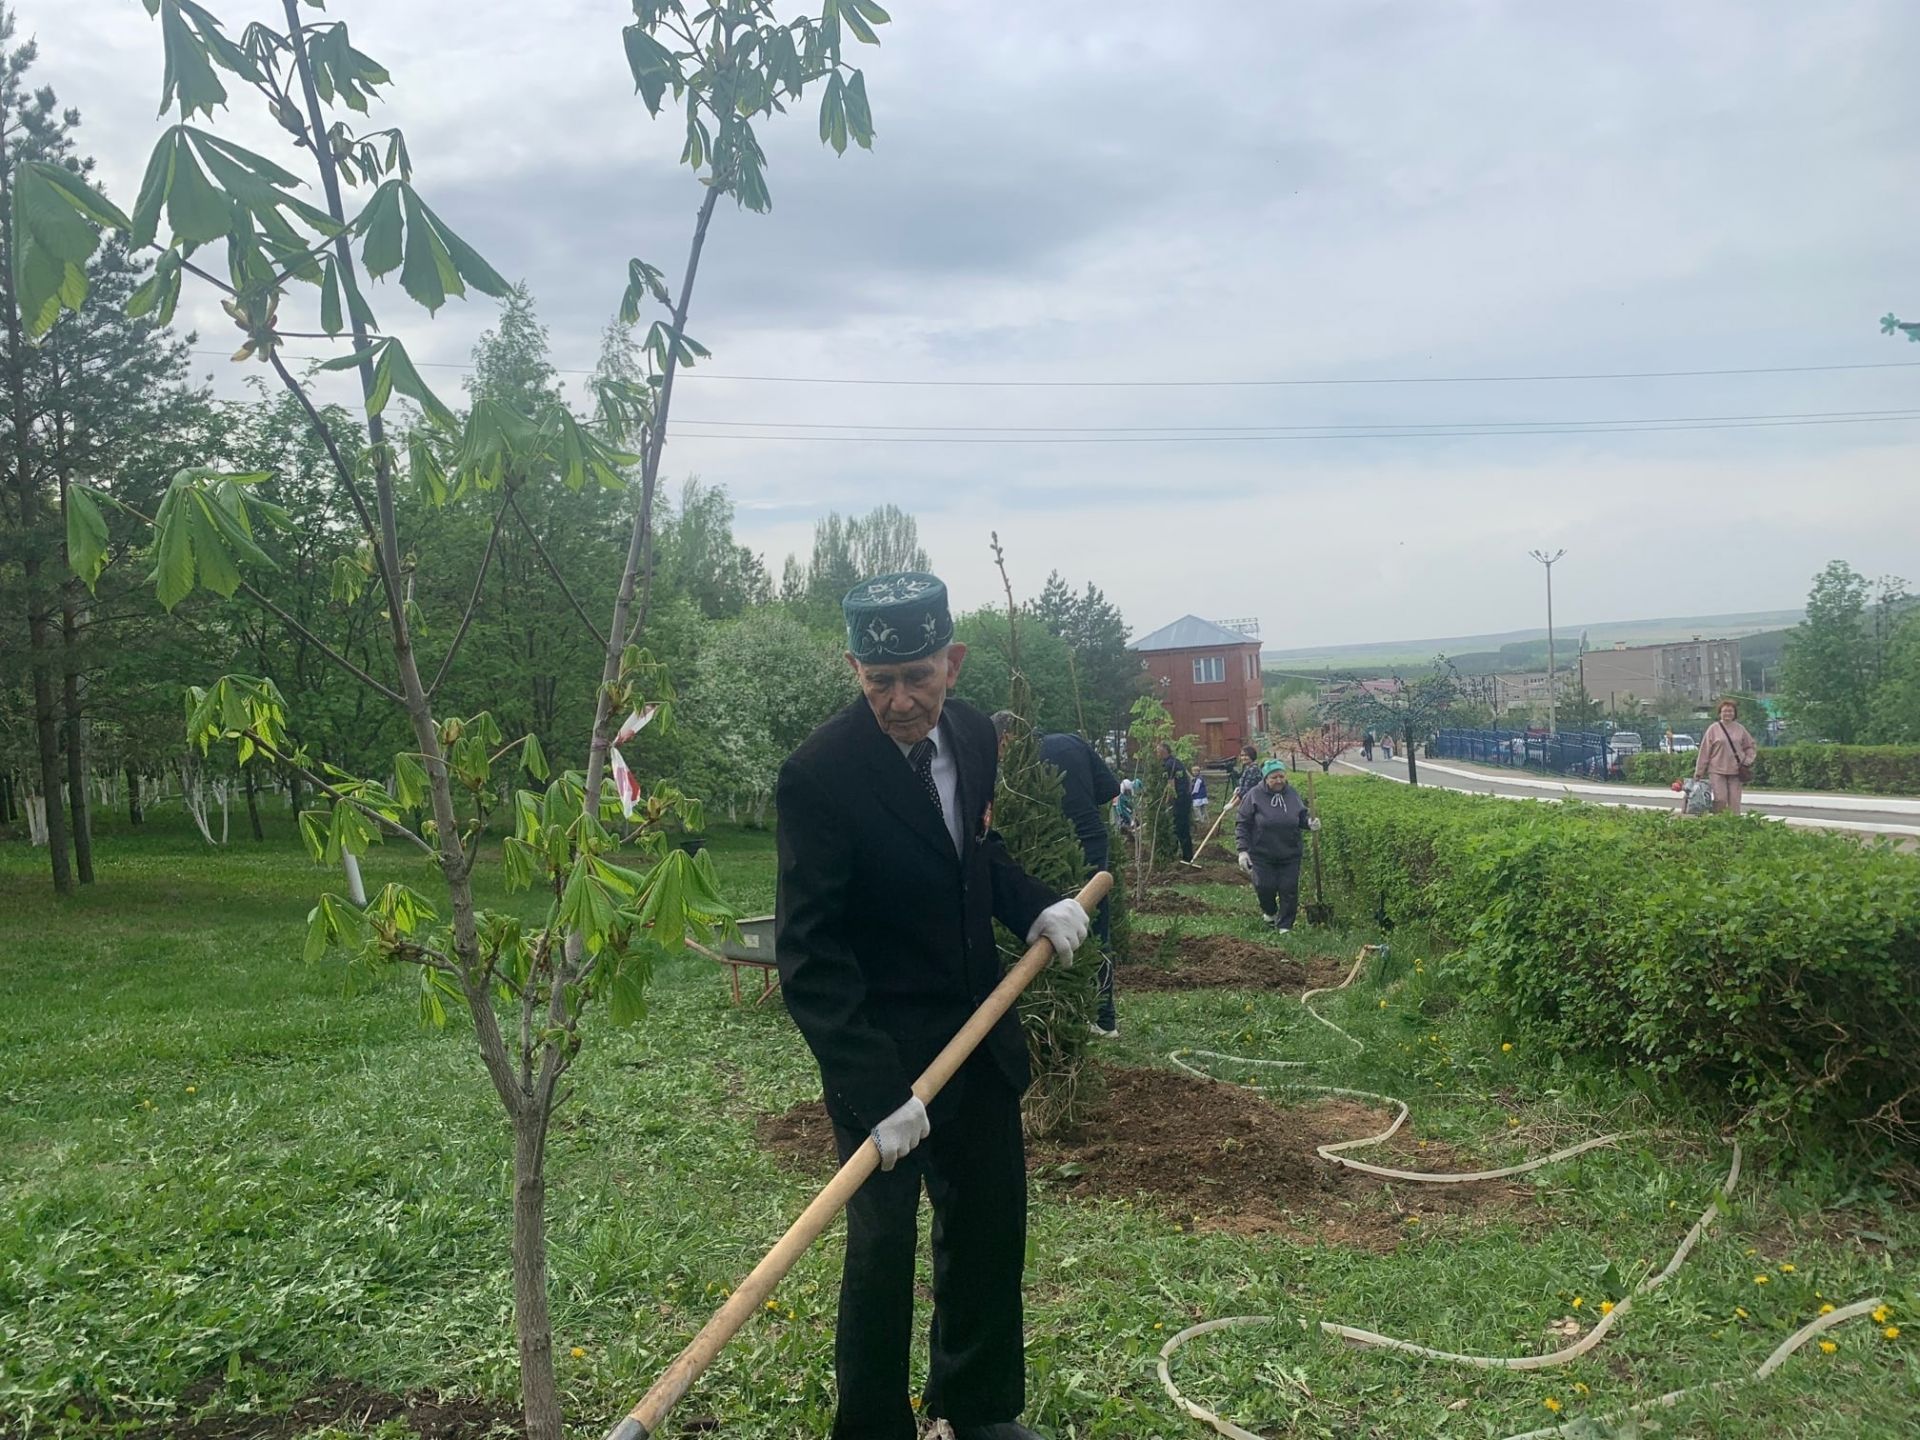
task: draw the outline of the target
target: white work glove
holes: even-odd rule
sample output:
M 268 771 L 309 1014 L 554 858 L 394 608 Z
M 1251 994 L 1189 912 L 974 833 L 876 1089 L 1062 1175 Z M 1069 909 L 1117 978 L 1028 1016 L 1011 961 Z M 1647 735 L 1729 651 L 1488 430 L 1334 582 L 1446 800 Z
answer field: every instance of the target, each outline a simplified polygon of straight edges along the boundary
M 924 1103 L 917 1097 L 913 1097 L 881 1121 L 871 1133 L 880 1155 L 880 1170 L 890 1172 L 902 1157 L 909 1153 L 930 1135 L 930 1120 Z
M 1076 899 L 1069 898 L 1054 903 L 1041 912 L 1030 928 L 1026 938 L 1029 945 L 1044 937 L 1052 943 L 1056 962 L 1062 968 L 1069 968 L 1075 951 L 1085 940 L 1089 932 L 1089 917 Z
M 1321 820 L 1316 816 L 1310 816 L 1307 823 L 1307 828 L 1312 831 L 1318 831 L 1321 827 Z
M 1253 870 L 1253 861 L 1249 852 L 1241 851 L 1237 857 L 1238 866 L 1243 872 L 1251 874 Z

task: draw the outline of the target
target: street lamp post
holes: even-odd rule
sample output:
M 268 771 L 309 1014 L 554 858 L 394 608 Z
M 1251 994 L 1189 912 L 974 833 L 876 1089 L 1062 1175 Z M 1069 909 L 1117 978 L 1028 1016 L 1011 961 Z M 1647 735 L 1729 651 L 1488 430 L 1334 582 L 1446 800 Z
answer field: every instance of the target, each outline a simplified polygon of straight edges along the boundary
M 1567 553 L 1563 547 L 1550 555 L 1539 549 L 1530 551 L 1532 558 L 1541 563 L 1546 570 L 1546 580 L 1549 656 L 1549 732 L 1557 735 L 1557 680 L 1552 601 L 1552 566 Z

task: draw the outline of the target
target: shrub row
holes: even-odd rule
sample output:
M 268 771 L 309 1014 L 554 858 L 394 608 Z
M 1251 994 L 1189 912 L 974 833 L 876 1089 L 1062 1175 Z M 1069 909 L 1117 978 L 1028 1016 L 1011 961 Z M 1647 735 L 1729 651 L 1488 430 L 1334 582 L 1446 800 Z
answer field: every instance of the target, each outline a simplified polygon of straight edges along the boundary
M 1883 846 L 1736 817 L 1689 819 L 1672 813 L 1476 797 L 1351 777 L 1320 786 L 1328 874 L 1350 904 L 1370 914 L 1379 903 L 1396 922 L 1423 924 L 1459 949 L 1455 959 L 1480 997 L 1567 1048 L 1601 1052 L 1724 1097 L 1755 1126 L 1775 1131 L 1843 1131 L 1908 1147 L 1920 1144 L 1920 861 Z
M 1758 749 L 1752 782 L 1755 786 L 1812 791 L 1847 791 L 1899 795 L 1920 795 L 1920 746 L 1791 745 Z M 1642 784 L 1665 784 L 1693 773 L 1695 755 L 1644 751 L 1627 758 L 1627 779 Z

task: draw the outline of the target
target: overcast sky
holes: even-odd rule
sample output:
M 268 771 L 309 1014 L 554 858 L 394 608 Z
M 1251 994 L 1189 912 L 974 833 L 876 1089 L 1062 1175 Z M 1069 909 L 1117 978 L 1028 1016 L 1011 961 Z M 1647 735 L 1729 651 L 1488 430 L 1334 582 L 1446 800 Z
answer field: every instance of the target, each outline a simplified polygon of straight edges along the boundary
M 715 353 L 699 374 L 875 380 L 1178 381 L 1543 375 L 1920 362 L 1920 349 L 1877 334 L 1882 313 L 1920 314 L 1920 86 L 1920 8 L 1909 1 L 1594 3 L 1589 0 L 1332 0 L 1303 4 L 1135 4 L 1128 0 L 896 0 L 879 49 L 856 47 L 875 110 L 876 148 L 838 158 L 816 142 L 814 107 L 765 127 L 774 212 L 719 212 L 687 328 Z M 1020 587 L 1036 590 L 1050 568 L 1105 588 L 1141 633 L 1180 615 L 1258 616 L 1275 648 L 1505 630 L 1542 623 L 1541 576 L 1527 549 L 1566 546 L 1554 597 L 1563 623 L 1795 606 L 1828 558 L 1920 580 L 1920 420 L 1608 434 L 1009 444 L 745 440 L 673 431 L 666 468 L 726 485 L 740 507 L 739 530 L 776 571 L 819 514 L 891 501 L 910 509 L 960 604 L 993 598 L 988 531 L 998 527 Z M 422 195 L 505 274 L 531 284 L 561 368 L 589 368 L 633 254 L 678 275 L 698 198 L 672 120 L 649 121 L 621 57 L 619 0 L 329 0 L 396 82 L 372 122 L 406 130 Z M 1344 426 L 1791 416 L 1920 409 L 1920 367 L 1689 378 L 1267 387 L 892 386 L 699 380 L 678 392 L 675 420 L 960 427 Z M 128 205 L 161 122 L 159 29 L 135 0 L 18 0 L 21 28 L 42 46 L 35 77 L 83 112 L 82 138 L 111 194 Z M 417 359 L 459 366 L 494 306 L 454 300 L 431 321 L 388 285 L 374 302 Z M 237 92 L 231 133 L 297 165 Z M 281 12 L 270 0 L 208 0 L 232 32 Z M 185 313 L 219 356 L 232 348 L 224 317 L 205 304 Z M 227 390 L 237 366 L 203 360 Z M 457 400 L 459 373 L 427 372 Z

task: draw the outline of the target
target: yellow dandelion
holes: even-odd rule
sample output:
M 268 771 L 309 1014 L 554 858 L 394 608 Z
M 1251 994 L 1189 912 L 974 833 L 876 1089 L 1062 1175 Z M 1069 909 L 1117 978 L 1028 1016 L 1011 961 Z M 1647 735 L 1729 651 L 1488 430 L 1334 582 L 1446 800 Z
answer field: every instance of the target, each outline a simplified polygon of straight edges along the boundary
M 189 1084 L 185 1088 L 185 1092 L 189 1094 L 197 1093 L 197 1086 Z
M 1890 1312 L 1887 1306 L 1881 1305 L 1872 1310 L 1870 1318 L 1877 1324 L 1884 1324 L 1888 1320 Z
M 1575 1295 L 1571 1302 L 1572 1308 L 1577 1309 L 1581 1308 L 1583 1304 L 1583 1297 Z
M 1559 1413 L 1563 1407 L 1561 1402 L 1555 1397 L 1549 1396 L 1544 1399 L 1542 1403 L 1550 1412 Z
M 1796 1267 L 1791 1263 L 1784 1263 L 1779 1266 L 1781 1273 L 1795 1273 Z
M 1409 1215 L 1405 1217 L 1404 1223 L 1411 1225 L 1419 1224 L 1419 1217 L 1415 1215 Z
M 582 1346 L 576 1346 L 571 1347 L 570 1354 L 572 1358 L 577 1359 L 585 1358 L 586 1351 Z
M 910 1398 L 910 1405 L 913 1410 L 917 1411 L 921 1408 L 922 1402 L 922 1397 L 915 1396 Z
M 1819 1342 L 1819 1348 L 1822 1353 L 1830 1355 L 1836 1353 L 1838 1348 L 1837 1344 L 1830 1340 L 1823 1340 Z
M 1600 1309 L 1603 1315 L 1612 1313 L 1614 1308 L 1614 1303 L 1610 1301 L 1602 1301 L 1600 1305 Z
M 1518 1128 L 1521 1122 L 1517 1116 L 1509 1116 L 1506 1121 L 1508 1128 Z
M 1741 1319 L 1749 1318 L 1749 1313 L 1742 1307 L 1736 1306 L 1735 1311 L 1736 1316 Z
M 1387 1008 L 1387 1001 L 1383 999 L 1378 1002 L 1378 1008 L 1382 1009 Z
M 1503 1042 L 1501 1049 L 1502 1053 L 1510 1053 L 1513 1048 L 1511 1042 Z
M 789 1308 L 786 1312 L 786 1318 L 793 1320 L 797 1318 L 795 1309 Z
M 1771 1276 L 1764 1274 L 1756 1274 L 1753 1278 L 1753 1283 L 1757 1285 L 1764 1285 L 1770 1283 Z
M 770 1299 L 765 1304 L 765 1308 L 770 1311 L 777 1311 L 779 1307 L 776 1301 Z
M 1884 1337 L 1890 1340 L 1898 1339 L 1901 1333 L 1900 1328 L 1895 1325 L 1887 1325 L 1882 1332 Z
M 1575 1382 L 1573 1388 L 1575 1392 L 1583 1396 L 1591 1393 L 1589 1387 L 1583 1382 Z
M 1824 1303 L 1819 1308 L 1818 1314 L 1823 1315 L 1833 1313 L 1836 1307 L 1830 1303 Z
M 1163 1330 L 1164 1326 L 1162 1322 L 1154 1322 L 1153 1329 L 1157 1331 Z

